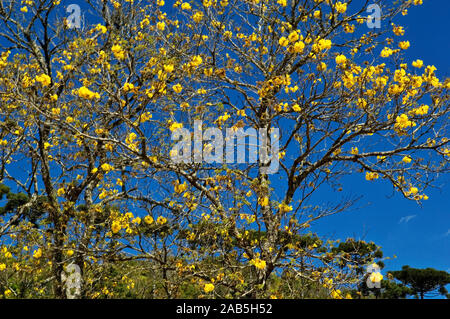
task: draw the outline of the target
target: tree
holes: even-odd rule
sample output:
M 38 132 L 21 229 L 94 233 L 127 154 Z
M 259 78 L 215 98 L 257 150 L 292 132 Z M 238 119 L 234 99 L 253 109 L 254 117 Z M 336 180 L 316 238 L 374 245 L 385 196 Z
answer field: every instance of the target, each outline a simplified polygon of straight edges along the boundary
M 445 271 L 440 271 L 432 268 L 420 269 L 412 268 L 406 265 L 399 271 L 391 271 L 392 276 L 410 289 L 409 295 L 413 295 L 422 299 L 425 297 L 434 297 L 440 295 L 447 296 L 447 291 L 445 287 L 446 285 L 450 284 L 450 274 Z
M 73 29 L 59 17 L 66 12 L 58 1 L 38 0 L 24 4 L 0 2 L 0 44 L 3 50 L 0 61 L 0 182 L 17 194 L 24 193 L 24 203 L 2 214 L 1 235 L 7 272 L 18 266 L 16 278 L 25 273 L 44 285 L 32 294 L 65 298 L 62 276 L 66 264 L 79 264 L 83 277 L 82 298 L 111 297 L 132 284 L 121 285 L 123 274 L 116 271 L 121 264 L 130 266 L 127 278 L 134 274 L 162 277 L 157 286 L 167 299 L 178 295 L 188 284 L 214 297 L 274 297 L 275 275 L 283 272 L 290 283 L 295 277 L 325 289 L 328 297 L 341 297 L 340 288 L 358 283 L 362 262 L 373 262 L 378 248 L 355 241 L 358 255 L 348 247 L 335 248 L 340 243 L 334 239 L 320 238 L 308 230 L 316 220 L 348 210 L 358 199 L 350 196 L 339 202 L 315 203 L 312 196 L 325 186 L 341 190 L 340 177 L 354 173 L 372 184 L 383 178 L 407 200 L 422 201 L 428 198 L 424 191 L 438 175 L 449 171 L 448 102 L 449 79 L 439 80 L 434 66 L 423 67 L 419 59 L 411 67 L 402 55 L 408 46 L 402 26 L 392 24 L 397 15 L 418 2 L 405 0 L 383 6 L 382 22 L 393 29 L 368 29 L 365 23 L 365 5 L 353 10 L 346 1 L 252 0 L 206 0 L 193 3 L 175 1 L 170 12 L 165 1 L 87 1 L 83 9 L 95 15 L 95 24 L 87 22 L 81 29 Z M 194 124 L 238 131 L 246 126 L 280 143 L 278 152 L 273 148 L 268 161 L 261 157 L 253 163 L 230 163 L 220 157 L 212 164 L 197 156 L 211 154 L 212 136 L 183 162 L 174 161 L 174 137 L 195 135 Z M 39 198 L 42 206 L 34 228 L 19 213 L 26 200 Z M 8 295 L 18 295 L 9 275 L 1 278 Z M 298 289 L 291 285 L 280 297 L 298 296 Z M 268 168 L 279 162 L 279 171 L 273 175 Z M 252 150 L 251 138 L 245 139 L 245 150 Z M 32 249 L 23 251 L 24 240 Z M 144 269 L 138 261 L 148 262 Z
M 392 280 L 383 280 L 381 283 L 381 287 L 382 291 L 381 294 L 381 298 L 388 299 L 403 299 L 412 294 L 412 293 L 411 289 L 400 283 L 398 283 Z

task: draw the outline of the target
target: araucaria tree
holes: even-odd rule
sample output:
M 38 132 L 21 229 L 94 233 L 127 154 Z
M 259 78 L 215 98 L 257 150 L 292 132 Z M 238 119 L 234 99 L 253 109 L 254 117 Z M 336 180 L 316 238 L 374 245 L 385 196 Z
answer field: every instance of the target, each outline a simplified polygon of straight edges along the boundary
M 301 0 L 216 0 L 188 1 L 88 0 L 78 8 L 84 17 L 79 29 L 67 16 L 65 5 L 55 0 L 0 1 L 0 171 L 1 193 L 6 199 L 0 212 L 0 295 L 7 297 L 66 297 L 66 265 L 77 264 L 82 278 L 76 298 L 128 297 L 222 297 L 285 298 L 346 297 L 345 290 L 355 286 L 363 276 L 362 267 L 383 257 L 376 244 L 351 239 L 339 244 L 312 234 L 308 228 L 318 219 L 344 211 L 354 203 L 354 198 L 326 205 L 313 200 L 316 191 L 327 185 L 338 189 L 340 176 L 354 174 L 372 184 L 383 179 L 407 199 L 419 202 L 428 198 L 425 191 L 439 173 L 447 172 L 450 152 L 447 139 L 450 81 L 437 78 L 436 69 L 420 60 L 408 61 L 402 55 L 409 46 L 403 27 L 395 23 L 395 17 L 422 0 L 373 1 L 381 10 L 381 28 L 368 28 L 366 11 L 369 1 Z M 208 136 L 187 161 L 175 162 L 172 135 L 184 127 L 194 133 L 193 121 L 203 126 L 236 131 L 254 129 L 279 142 L 279 150 L 271 159 L 279 162 L 279 172 L 268 174 L 266 161 L 258 160 L 253 163 L 205 162 L 202 156 L 216 152 Z

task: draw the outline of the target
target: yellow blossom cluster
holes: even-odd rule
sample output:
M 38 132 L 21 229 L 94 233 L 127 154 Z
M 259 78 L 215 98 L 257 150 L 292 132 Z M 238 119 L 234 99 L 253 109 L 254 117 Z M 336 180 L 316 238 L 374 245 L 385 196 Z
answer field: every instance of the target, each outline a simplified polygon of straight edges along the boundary
M 205 293 L 209 293 L 213 291 L 215 288 L 214 284 L 210 283 L 208 283 L 204 285 L 204 291 Z
M 252 258 L 249 263 L 259 269 L 264 270 L 266 267 L 266 261 L 263 260 L 259 258 Z
M 125 57 L 125 52 L 120 45 L 117 44 L 112 46 L 111 50 L 116 58 L 119 60 L 123 60 Z
M 416 126 L 416 123 L 410 120 L 406 114 L 402 114 L 396 117 L 396 122 L 394 126 L 394 127 L 398 133 L 409 127 L 413 127 Z
M 290 206 L 284 203 L 282 203 L 278 205 L 278 207 L 281 213 L 282 212 L 289 212 L 293 210 L 292 206 Z
M 429 106 L 427 105 L 423 105 L 410 111 L 409 113 L 415 115 L 425 115 L 427 114 L 429 110 Z
M 96 92 L 91 91 L 90 89 L 84 86 L 83 86 L 78 89 L 79 90 L 75 90 L 74 89 L 73 94 L 75 94 L 82 98 L 87 99 L 98 99 L 100 98 L 100 94 Z
M 379 178 L 379 174 L 376 172 L 366 172 L 365 178 L 367 179 L 365 180 L 371 181 L 375 179 L 378 179 Z
M 177 182 L 174 187 L 174 191 L 179 194 L 184 192 L 185 190 L 186 192 L 187 186 L 186 182 L 185 182 L 181 184 Z
M 347 9 L 347 3 L 343 3 L 339 1 L 335 4 L 335 8 L 338 13 L 345 13 Z
M 41 86 L 46 86 L 50 85 L 51 81 L 51 78 L 46 74 L 42 73 L 41 75 L 37 75 L 35 78 L 35 81 L 40 83 L 43 85 Z

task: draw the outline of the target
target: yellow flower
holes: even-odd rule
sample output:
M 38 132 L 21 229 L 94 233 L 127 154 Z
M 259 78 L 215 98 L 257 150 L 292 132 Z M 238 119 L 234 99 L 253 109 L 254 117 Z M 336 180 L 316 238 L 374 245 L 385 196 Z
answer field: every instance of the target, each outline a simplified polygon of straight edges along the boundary
M 321 50 L 325 50 L 330 49 L 332 44 L 331 40 L 327 39 L 320 39 L 318 43 L 318 45 Z
M 107 28 L 101 24 L 97 24 L 95 29 L 98 31 L 99 31 L 104 34 L 107 32 Z
M 74 254 L 74 251 L 70 249 L 68 250 L 67 250 L 66 254 L 69 258 L 70 257 Z
M 171 73 L 174 69 L 174 65 L 170 64 L 168 65 L 164 65 L 163 67 L 165 72 L 167 73 Z
M 304 42 L 300 41 L 296 42 L 293 46 L 293 49 L 294 53 L 302 53 L 305 47 L 305 46 Z
M 336 62 L 336 64 L 345 64 L 347 60 L 345 56 L 346 55 L 339 54 L 341 55 L 336 56 L 335 60 Z
M 173 122 L 169 128 L 171 132 L 172 130 L 172 132 L 183 127 L 183 125 L 184 124 L 175 122 L 174 123 Z
M 369 276 L 370 281 L 374 283 L 379 282 L 383 279 L 383 275 L 381 273 L 377 272 L 373 272 L 372 274 L 371 272 L 370 278 Z
M 202 57 L 200 55 L 196 55 L 196 57 L 195 55 L 190 63 L 192 66 L 196 67 L 200 65 L 203 61 Z
M 294 104 L 292 107 L 292 109 L 296 112 L 300 112 L 302 110 L 300 106 L 298 104 Z
M 347 9 L 347 3 L 342 3 L 339 1 L 335 4 L 335 8 L 337 12 L 341 13 L 345 13 Z
M 215 286 L 211 283 L 207 283 L 209 284 L 205 284 L 204 288 L 204 292 L 207 293 L 212 292 L 215 288 Z
M 38 259 L 42 256 L 42 252 L 41 248 L 38 249 L 33 252 L 33 257 L 37 259 Z
M 237 115 L 240 116 L 245 117 L 246 115 L 245 109 L 242 109 L 237 111 Z
M 51 79 L 48 75 L 43 73 L 44 74 L 39 75 L 35 77 L 35 80 L 40 83 L 44 86 L 46 86 L 50 85 L 51 81 Z
M 113 170 L 114 168 L 113 166 L 107 163 L 105 163 L 101 165 L 101 167 L 104 171 L 108 172 Z
M 183 88 L 181 84 L 177 83 L 179 84 L 177 84 L 172 87 L 173 89 L 176 93 L 180 93 L 181 92 Z
M 427 114 L 429 110 L 429 106 L 427 105 L 423 105 L 417 108 L 412 110 L 411 112 L 414 114 L 419 115 L 423 115 Z
M 71 116 L 67 116 L 66 118 L 66 122 L 69 123 L 75 122 L 74 121 L 74 120 Z
M 421 68 L 423 65 L 423 61 L 419 59 L 417 60 L 412 62 L 412 66 L 417 68 Z
M 125 93 L 131 91 L 133 91 L 135 88 L 133 84 L 131 83 L 126 82 L 123 86 L 123 90 Z
M 65 189 L 63 188 L 59 188 L 57 191 L 57 195 L 59 196 L 63 196 L 65 193 Z
M 199 11 L 197 11 L 192 17 L 192 20 L 193 18 L 194 22 L 199 23 L 202 21 L 203 17 L 203 13 Z
M 416 124 L 408 119 L 408 116 L 405 114 L 401 114 L 401 115 L 396 117 L 395 129 L 396 128 L 402 130 L 411 126 L 416 126 Z
M 335 299 L 342 299 L 342 295 L 340 290 L 338 289 L 336 290 L 332 290 L 331 295 L 332 298 Z
M 122 227 L 121 228 L 121 224 L 117 221 L 113 221 L 112 226 L 111 224 L 111 229 L 113 233 L 116 233 L 120 231 Z
M 396 26 L 396 25 L 392 23 L 393 29 L 393 33 L 398 36 L 403 36 L 405 32 L 402 26 Z
M 281 37 L 278 42 L 279 42 L 280 45 L 284 47 L 288 45 L 289 44 L 289 40 L 287 38 L 283 37 Z
M 120 60 L 123 60 L 125 57 L 125 51 L 122 49 L 120 45 L 117 44 L 112 46 L 111 50 L 116 58 Z
M 174 191 L 179 194 L 183 192 L 187 189 L 187 185 L 185 181 L 183 184 L 176 184 L 174 187 Z
M 322 62 L 319 62 L 321 63 L 317 65 L 317 70 L 320 71 L 324 71 L 328 68 L 327 67 L 326 63 Z
M 250 260 L 250 264 L 254 265 L 256 268 L 261 269 L 262 269 L 262 270 L 266 268 L 266 263 L 265 261 L 258 258 L 257 258 Z
M 61 108 L 52 108 L 51 111 L 52 115 L 55 116 L 59 116 L 61 110 L 59 109 Z
M 267 206 L 269 205 L 269 201 L 268 197 L 263 197 L 261 198 L 262 197 L 258 198 L 258 201 L 259 205 L 263 206 Z
M 95 92 L 93 92 L 84 86 L 81 86 L 77 91 L 78 96 L 79 96 L 82 98 L 89 99 L 100 98 L 100 97 L 99 93 Z
M 366 180 L 371 181 L 375 179 L 378 179 L 379 177 L 378 173 L 374 172 L 366 172 Z
M 162 31 L 164 31 L 165 27 L 165 23 L 163 22 L 158 22 L 157 24 L 157 28 Z
M 394 52 L 393 50 L 387 47 L 383 47 L 385 48 L 381 51 L 380 56 L 386 58 L 393 54 Z
M 297 31 L 293 31 L 289 34 L 288 39 L 289 41 L 293 43 L 294 42 L 295 42 L 299 39 L 299 35 Z
M 151 224 L 155 221 L 154 220 L 152 216 L 148 215 L 144 217 L 144 221 L 145 223 L 150 225 Z
M 21 8 L 20 11 L 26 13 L 28 12 L 28 8 L 25 6 Z
M 6 269 L 6 264 L 2 263 L 0 265 L 0 271 L 2 271 Z
M 404 156 L 402 160 L 403 162 L 407 164 L 411 162 L 412 160 L 410 156 Z
M 150 22 L 148 18 L 144 18 L 140 23 L 140 28 L 142 29 L 146 27 L 146 26 L 150 24 Z M 140 34 L 139 32 L 138 35 Z
M 399 42 L 399 47 L 404 50 L 408 49 L 410 46 L 410 42 L 408 41 L 403 41 Z
M 167 223 L 167 218 L 163 217 L 164 216 L 159 216 L 157 219 L 157 223 L 161 225 L 165 225 L 163 224 Z
M 279 210 L 282 212 L 289 212 L 293 210 L 292 206 L 287 205 L 284 203 L 282 203 L 278 205 Z
M 132 144 L 136 138 L 137 137 L 136 133 L 132 132 L 130 133 L 129 133 L 125 140 L 127 144 Z
M 181 8 L 184 10 L 191 10 L 191 5 L 189 3 L 185 2 L 186 3 L 182 3 Z
M 357 106 L 361 108 L 365 108 L 367 105 L 367 101 L 363 98 L 358 98 L 357 103 L 356 101 Z

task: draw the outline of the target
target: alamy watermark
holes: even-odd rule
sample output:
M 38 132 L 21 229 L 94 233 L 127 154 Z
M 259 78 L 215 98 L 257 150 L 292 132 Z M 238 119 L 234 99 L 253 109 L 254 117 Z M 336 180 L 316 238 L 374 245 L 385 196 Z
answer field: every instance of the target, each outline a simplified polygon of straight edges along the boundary
M 371 289 L 375 288 L 380 289 L 381 287 L 381 281 L 383 277 L 380 271 L 380 268 L 375 262 L 367 267 L 366 274 L 370 274 L 367 278 L 366 283 L 367 287 Z
M 367 22 L 366 20 L 367 27 L 372 29 L 375 28 L 381 28 L 381 18 L 382 12 L 380 6 L 376 4 L 370 4 L 367 8 L 366 12 L 371 14 L 367 17 Z
M 170 152 L 170 157 L 173 162 L 178 163 L 200 163 L 204 162 L 209 163 L 236 163 L 240 164 L 247 163 L 259 163 L 260 172 L 264 174 L 273 174 L 277 172 L 279 168 L 279 128 L 259 128 L 258 131 L 254 128 L 226 128 L 225 137 L 221 129 L 214 127 L 210 127 L 203 130 L 203 125 L 202 121 L 196 120 L 194 123 L 194 130 L 193 134 L 187 128 L 178 128 L 172 131 L 172 141 L 176 141 Z M 237 151 L 235 157 L 235 148 Z
M 81 9 L 79 5 L 75 4 L 69 4 L 66 9 L 66 13 L 67 13 L 71 14 L 66 18 L 68 28 L 73 29 L 73 28 L 77 28 L 77 29 L 81 28 Z
M 372 29 L 375 28 L 381 28 L 381 18 L 382 12 L 381 7 L 377 4 L 370 4 L 367 8 L 366 12 L 369 13 L 366 23 L 368 28 Z M 81 28 L 81 7 L 77 4 L 71 4 L 67 6 L 66 11 L 69 15 L 66 20 L 67 20 L 67 24 L 69 28 L 73 29 L 74 28 Z

